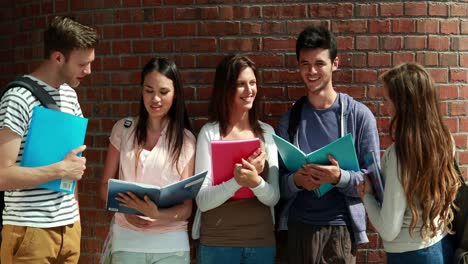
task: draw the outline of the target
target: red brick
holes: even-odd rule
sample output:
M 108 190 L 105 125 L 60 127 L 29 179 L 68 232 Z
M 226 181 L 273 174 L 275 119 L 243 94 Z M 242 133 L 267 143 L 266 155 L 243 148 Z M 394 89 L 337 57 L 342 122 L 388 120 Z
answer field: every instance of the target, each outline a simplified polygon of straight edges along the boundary
M 444 51 L 449 49 L 450 38 L 448 37 L 429 36 L 428 41 L 428 48 L 429 50 L 433 50 Z
M 354 48 L 354 38 L 352 37 L 344 37 L 338 36 L 340 37 L 336 37 L 337 46 L 340 51 L 351 50 L 355 49 Z
M 164 36 L 168 37 L 181 36 L 194 36 L 196 32 L 196 24 L 192 23 L 172 23 L 168 24 L 164 24 Z
M 174 9 L 175 13 L 175 19 L 178 20 L 197 20 L 201 19 L 201 8 L 192 8 L 194 7 L 184 8 L 180 7 Z
M 429 16 L 433 17 L 434 16 L 438 16 L 447 17 L 448 15 L 448 8 L 447 4 L 437 3 L 429 3 Z
M 153 38 L 162 36 L 162 26 L 158 24 L 146 24 L 142 25 L 142 37 L 151 37 Z
M 458 34 L 459 30 L 459 21 L 457 20 L 451 20 L 449 21 L 447 20 L 439 22 L 441 23 L 440 26 L 441 26 L 440 33 L 445 34 Z
M 466 135 L 453 135 L 457 148 L 467 149 L 468 147 L 468 136 Z
M 412 33 L 416 31 L 416 22 L 415 20 L 407 19 L 396 19 L 392 21 L 393 28 L 393 32 L 396 33 Z
M 463 67 L 468 67 L 468 54 L 460 54 L 460 66 Z
M 407 49 L 424 49 L 426 48 L 427 38 L 426 36 L 411 36 L 409 37 L 405 37 L 404 40 L 404 48 Z
M 386 255 L 384 250 L 382 249 L 378 250 L 371 250 L 367 252 L 367 263 L 383 263 L 384 260 Z
M 369 32 L 372 33 L 390 33 L 391 31 L 391 21 L 389 20 L 370 20 L 369 23 Z
M 356 39 L 356 49 L 359 50 L 378 50 L 379 48 L 379 41 L 378 36 L 357 36 Z
M 363 33 L 367 32 L 367 24 L 366 20 L 351 20 L 353 21 L 347 20 L 335 20 L 331 22 L 333 23 L 332 24 L 331 28 L 334 33 Z
M 452 40 L 452 49 L 454 50 L 463 51 L 467 51 L 468 49 L 468 37 L 453 37 Z
M 309 6 L 310 13 L 310 17 L 317 18 L 327 18 L 336 17 L 341 18 L 352 17 L 353 13 L 353 5 L 351 4 L 313 4 Z
M 340 52 L 339 56 L 338 54 L 339 60 L 339 66 L 340 68 L 347 67 L 365 67 L 366 65 L 366 53 L 359 53 L 355 52 L 349 53 L 342 53 Z
M 247 55 L 251 60 L 255 62 L 257 67 L 284 67 L 284 56 L 280 54 L 247 54 Z
M 247 38 L 236 38 L 232 39 L 219 39 L 221 51 L 256 51 L 260 50 L 260 41 L 259 39 Z
M 195 51 L 199 52 L 204 51 L 214 51 L 216 48 L 216 39 L 212 38 L 193 38 L 189 39 L 181 39 L 175 42 L 175 50 L 179 52 L 183 51 L 184 52 Z
M 450 6 L 450 13 L 452 17 L 458 17 L 467 18 L 468 16 L 468 5 L 466 4 L 453 4 L 451 5 Z
M 439 91 L 439 95 L 440 99 L 444 100 L 445 99 L 457 99 L 458 97 L 458 87 L 454 85 L 440 85 L 439 87 L 438 85 Z
M 160 5 L 162 2 L 162 0 L 142 0 L 143 3 L 142 4 L 143 6 L 147 6 Z
M 468 71 L 465 69 L 455 69 L 451 68 L 450 71 L 450 82 L 459 82 L 468 83 Z
M 343 83 L 351 83 L 353 79 L 353 71 L 349 69 L 339 69 L 333 73 L 332 78 L 333 82 L 336 83 L 342 82 Z
M 263 50 L 291 50 L 291 51 L 295 49 L 296 38 L 290 37 L 288 38 L 264 38 L 263 41 Z
M 438 20 L 426 19 L 424 20 L 418 20 L 417 23 L 417 32 L 422 33 L 438 33 L 439 31 L 439 22 Z
M 430 74 L 436 83 L 446 83 L 448 80 L 448 70 L 446 69 L 427 69 Z
M 368 97 L 374 99 L 379 99 L 383 98 L 383 86 L 377 86 L 369 85 L 368 88 Z
M 171 40 L 164 39 L 160 40 L 154 40 L 153 43 L 153 48 L 154 52 L 169 52 L 174 50 L 173 47 L 173 41 Z
M 399 3 L 393 3 L 389 4 L 380 4 L 380 15 L 383 16 L 388 16 L 395 17 L 402 16 L 403 14 L 403 4 Z
M 441 53 L 439 54 L 440 58 L 440 65 L 445 66 L 455 67 L 459 66 L 458 63 L 458 57 L 456 53 Z
M 257 34 L 259 35 L 263 33 L 262 30 L 262 24 L 264 23 L 254 22 L 241 22 L 241 34 L 249 35 L 253 34 Z
M 206 102 L 188 102 L 190 103 L 186 103 L 187 110 L 190 114 L 192 116 L 208 116 L 208 103 Z
M 305 5 L 289 5 L 287 6 L 264 6 L 263 9 L 263 17 L 269 19 L 286 19 L 290 18 L 294 19 L 299 18 L 306 18 L 307 16 L 307 6 Z
M 264 105 L 264 114 L 269 115 L 274 115 L 278 116 L 284 113 L 288 110 L 287 106 L 283 103 L 267 102 L 265 102 Z
M 262 23 L 262 33 L 265 34 L 283 34 L 287 31 L 286 30 L 285 22 L 265 22 L 267 23 Z
M 336 85 L 335 87 L 338 92 L 345 93 L 356 99 L 361 99 L 365 98 L 366 92 L 366 88 L 363 86 L 358 86 L 352 85 L 354 86 L 346 85 Z
M 402 49 L 402 45 L 403 39 L 402 37 L 394 36 L 389 37 L 385 36 L 383 37 L 381 37 L 380 43 L 382 48 L 385 50 L 398 50 Z
M 262 79 L 264 83 L 283 83 L 287 82 L 296 83 L 302 83 L 302 81 L 298 72 L 297 71 L 279 70 L 264 70 L 262 74 Z
M 261 87 L 259 90 L 262 96 L 262 99 L 284 99 L 285 97 L 284 92 L 284 88 L 282 87 L 274 86 L 272 87 L 264 85 L 261 85 Z
M 319 20 L 308 20 L 306 21 L 287 21 L 287 28 L 289 33 L 297 35 L 298 34 L 303 31 L 306 27 L 314 25 L 321 25 L 327 28 L 329 28 L 329 24 L 327 21 Z
M 152 51 L 152 47 L 153 45 L 151 40 L 134 40 L 132 44 L 132 49 L 133 53 L 151 53 Z
M 114 54 L 129 53 L 131 50 L 131 42 L 129 41 L 113 41 L 112 46 L 112 53 Z
M 438 66 L 439 64 L 439 57 L 437 52 L 430 52 L 424 51 L 426 52 L 421 52 L 417 53 L 416 61 L 421 64 L 425 66 Z
M 199 34 L 203 36 L 213 35 L 216 36 L 234 35 L 238 35 L 240 32 L 240 26 L 239 22 L 201 22 L 199 26 Z
M 125 38 L 137 38 L 141 37 L 142 29 L 141 25 L 135 25 L 131 24 L 133 25 L 123 25 L 122 28 L 122 36 Z
M 460 121 L 460 132 L 468 132 L 468 118 L 461 118 Z
M 220 19 L 227 19 L 225 20 L 234 19 L 247 19 L 260 18 L 261 12 L 261 11 L 260 7 L 256 6 L 223 6 L 219 7 Z
M 415 54 L 411 52 L 397 52 L 399 53 L 394 53 L 392 54 L 393 58 L 393 63 L 394 65 L 398 65 L 402 63 L 409 62 L 415 62 Z
M 207 55 L 201 54 L 197 56 L 198 58 L 197 66 L 203 68 L 215 68 L 222 59 L 225 56 L 221 54 L 211 54 Z
M 404 4 L 404 14 L 408 16 L 426 16 L 427 14 L 427 3 L 423 2 L 409 2 Z
M 361 17 L 376 17 L 377 15 L 378 5 L 376 4 L 355 4 L 355 10 L 356 16 Z
M 216 7 L 205 7 L 201 8 L 201 18 L 204 19 L 214 19 L 218 18 L 218 8 Z
M 170 21 L 174 20 L 175 14 L 175 10 L 176 9 L 165 6 L 166 7 L 154 8 L 153 10 L 154 21 Z
M 382 66 L 387 67 L 392 65 L 391 54 L 389 53 L 373 53 L 369 52 L 368 57 L 368 66 L 375 67 L 377 67 Z
M 458 118 L 444 118 L 444 121 L 451 133 L 455 133 L 458 132 Z
M 461 21 L 461 33 L 464 34 L 468 34 L 468 21 Z
M 377 73 L 375 70 L 371 70 L 357 69 L 358 70 L 354 70 L 354 82 L 357 83 L 372 83 L 377 81 Z
M 451 102 L 450 104 L 449 102 L 449 107 L 451 116 L 466 116 L 468 112 L 468 104 L 467 104 L 464 102 Z

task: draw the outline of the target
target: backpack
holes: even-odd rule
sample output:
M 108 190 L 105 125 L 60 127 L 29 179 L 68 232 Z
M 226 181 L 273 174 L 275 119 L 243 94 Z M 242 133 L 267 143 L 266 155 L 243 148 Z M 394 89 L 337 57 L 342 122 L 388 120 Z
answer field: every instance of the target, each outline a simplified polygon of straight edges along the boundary
M 457 163 L 455 160 L 455 168 L 459 174 L 459 178 L 462 184 L 462 186 L 458 189 L 456 198 L 454 203 L 459 207 L 459 211 L 455 211 L 455 216 L 453 222 L 453 227 L 455 231 L 456 247 L 454 258 L 454 263 L 459 264 L 468 264 L 468 185 L 464 180 L 461 173 Z
M 44 88 L 44 85 L 40 84 L 36 81 L 24 76 L 22 76 L 7 84 L 6 88 L 0 91 L 0 101 L 6 91 L 7 91 L 11 88 L 17 87 L 21 87 L 25 88 L 31 92 L 41 103 L 44 107 L 59 111 L 60 110 L 56 102 L 48 93 Z M 5 205 L 4 202 L 4 191 L 0 191 L 0 232 L 3 225 L 3 210 Z

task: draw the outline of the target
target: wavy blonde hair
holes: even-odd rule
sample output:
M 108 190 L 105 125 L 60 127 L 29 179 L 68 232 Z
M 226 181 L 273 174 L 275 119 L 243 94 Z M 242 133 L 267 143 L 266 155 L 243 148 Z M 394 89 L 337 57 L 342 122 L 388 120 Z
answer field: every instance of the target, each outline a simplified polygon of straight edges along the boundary
M 452 205 L 456 197 L 456 193 L 460 185 L 457 172 L 454 167 L 454 150 L 452 137 L 444 121 L 440 109 L 437 89 L 430 75 L 421 65 L 412 63 L 405 63 L 386 72 L 381 77 L 388 95 L 394 106 L 395 111 L 390 124 L 390 133 L 395 143 L 396 154 L 400 169 L 400 180 L 403 187 L 412 217 L 409 229 L 411 237 L 420 217 L 423 223 L 420 229 L 421 238 L 425 239 L 436 236 L 439 230 L 451 232 L 451 225 L 454 215 Z M 418 206 L 422 211 L 422 216 L 418 211 Z

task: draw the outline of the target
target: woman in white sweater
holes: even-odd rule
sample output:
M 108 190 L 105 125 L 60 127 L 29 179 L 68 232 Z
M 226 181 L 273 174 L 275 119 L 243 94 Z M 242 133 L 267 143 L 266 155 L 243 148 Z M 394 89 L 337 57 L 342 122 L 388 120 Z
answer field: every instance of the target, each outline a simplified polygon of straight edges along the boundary
M 381 207 L 376 200 L 369 179 L 365 177 L 364 184 L 357 187 L 365 206 L 370 221 L 382 238 L 387 255 L 387 263 L 429 263 L 434 264 L 451 263 L 454 251 L 451 239 L 447 234 L 450 230 L 454 213 L 451 206 L 455 198 L 459 183 L 454 165 L 453 145 L 451 135 L 443 120 L 439 105 L 437 88 L 429 74 L 423 67 L 417 64 L 408 63 L 395 67 L 382 75 L 384 86 L 384 101 L 388 112 L 392 117 L 390 125 L 390 134 L 395 142 L 385 151 L 382 161 L 382 171 L 385 181 L 384 199 Z
M 273 207 L 279 201 L 278 167 L 277 150 L 272 138 L 274 131 L 271 126 L 258 120 L 259 108 L 259 102 L 257 98 L 257 73 L 255 64 L 245 56 L 231 55 L 226 57 L 221 61 L 216 70 L 214 86 L 209 109 L 210 122 L 203 126 L 198 136 L 197 145 L 195 167 L 196 172 L 208 170 L 209 172 L 196 199 L 198 210 L 194 220 L 193 239 L 201 238 L 197 256 L 197 263 L 274 263 L 275 255 L 275 247 Z M 260 138 L 262 147 L 256 151 L 246 160 L 232 168 L 234 177 L 218 185 L 213 185 L 212 164 L 210 142 L 214 140 L 235 140 Z M 249 189 L 254 193 L 254 198 L 242 199 L 232 199 L 233 195 L 243 186 Z

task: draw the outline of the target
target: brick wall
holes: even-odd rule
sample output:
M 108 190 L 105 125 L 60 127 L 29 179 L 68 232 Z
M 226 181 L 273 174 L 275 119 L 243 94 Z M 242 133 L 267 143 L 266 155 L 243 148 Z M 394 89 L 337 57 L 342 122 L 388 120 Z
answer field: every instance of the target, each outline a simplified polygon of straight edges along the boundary
M 439 85 L 445 119 L 454 135 L 458 149 L 457 156 L 463 165 L 463 173 L 467 176 L 468 154 L 468 102 L 468 1 L 334 1 L 215 0 L 104 0 L 82 1 L 52 0 L 45 1 L 12 0 L 0 2 L 0 85 L 4 85 L 17 74 L 30 72 L 42 58 L 42 31 L 53 14 L 72 15 L 82 22 L 98 28 L 103 37 L 93 67 L 93 74 L 77 89 L 84 113 L 90 120 L 86 143 L 89 147 L 87 151 L 88 167 L 85 178 L 79 183 L 83 231 L 81 263 L 97 263 L 101 244 L 106 235 L 110 216 L 103 210 L 96 193 L 108 142 L 107 138 L 114 122 L 124 116 L 137 113 L 140 69 L 151 56 L 164 56 L 173 58 L 182 71 L 186 90 L 189 99 L 187 103 L 192 119 L 198 128 L 206 121 L 207 107 L 215 67 L 223 55 L 234 52 L 241 52 L 249 55 L 260 67 L 260 83 L 264 104 L 262 119 L 275 126 L 281 113 L 285 112 L 303 92 L 301 81 L 297 71 L 294 49 L 296 35 L 308 24 L 322 24 L 328 26 L 337 36 L 341 61 L 340 69 L 334 76 L 334 82 L 338 90 L 349 94 L 366 104 L 376 116 L 380 132 L 382 151 L 391 143 L 388 133 L 389 118 L 382 107 L 382 89 L 377 77 L 386 69 L 405 61 L 417 61 L 427 67 Z M 359 250 L 358 263 L 381 263 L 385 256 L 378 235 L 369 230 L 370 243 Z

